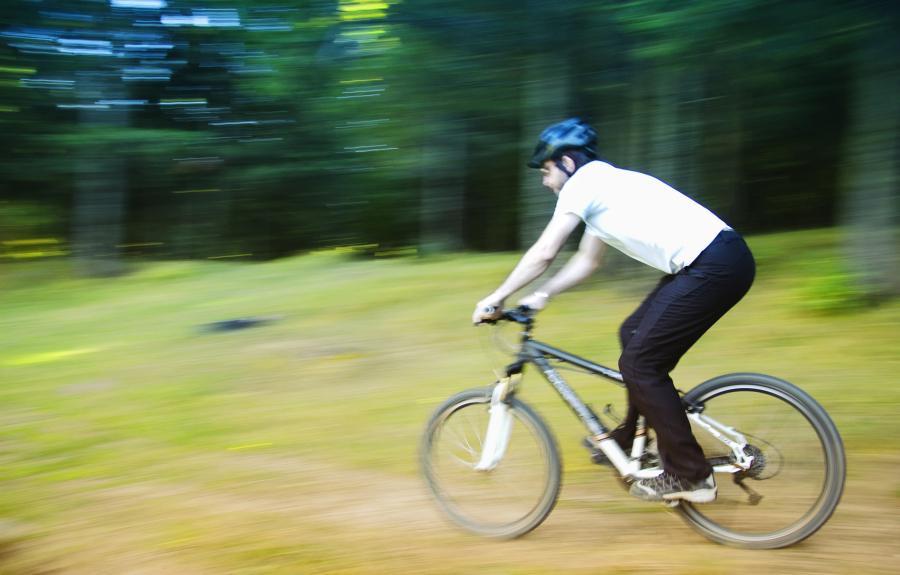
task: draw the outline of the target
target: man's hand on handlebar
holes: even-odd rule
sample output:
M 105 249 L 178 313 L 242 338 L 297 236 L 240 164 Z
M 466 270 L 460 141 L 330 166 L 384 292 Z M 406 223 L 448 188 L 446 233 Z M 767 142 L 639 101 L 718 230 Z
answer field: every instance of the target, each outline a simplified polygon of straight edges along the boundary
M 528 308 L 536 312 L 544 309 L 549 301 L 549 295 L 542 292 L 536 292 L 522 298 L 518 301 L 518 305 Z
M 501 317 L 503 308 L 504 300 L 490 296 L 477 303 L 472 317 L 473 325 L 478 326 L 489 325 L 483 320 L 490 320 L 492 323 Z
M 502 319 L 521 323 L 527 321 L 546 306 L 548 298 L 545 294 L 537 293 L 519 300 L 519 306 L 515 309 L 503 310 L 503 300 L 498 300 L 492 296 L 482 300 L 477 304 L 472 318 L 474 326 L 481 326 L 493 324 Z

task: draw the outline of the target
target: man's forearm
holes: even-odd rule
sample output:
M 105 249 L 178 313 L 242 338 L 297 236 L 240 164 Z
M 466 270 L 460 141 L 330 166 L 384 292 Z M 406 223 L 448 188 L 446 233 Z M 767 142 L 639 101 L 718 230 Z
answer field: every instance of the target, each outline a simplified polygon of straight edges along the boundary
M 576 252 L 560 270 L 536 291 L 545 293 L 551 296 L 558 294 L 583 281 L 592 275 L 599 265 L 599 259 L 585 254 L 582 252 Z
M 569 213 L 554 216 L 536 243 L 525 254 L 506 280 L 493 293 L 488 299 L 493 299 L 495 303 L 502 301 L 540 276 L 550 265 L 564 245 L 567 238 L 581 220 L 577 215 Z
M 494 291 L 493 295 L 500 300 L 504 300 L 508 297 L 540 276 L 549 266 L 553 260 L 542 257 L 539 250 L 532 247 L 523 257 L 511 273 L 509 277 Z

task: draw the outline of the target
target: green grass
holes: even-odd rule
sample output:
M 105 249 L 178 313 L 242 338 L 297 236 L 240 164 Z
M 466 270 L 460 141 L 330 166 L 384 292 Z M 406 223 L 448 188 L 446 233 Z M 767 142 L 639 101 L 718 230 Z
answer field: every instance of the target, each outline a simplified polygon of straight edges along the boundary
M 457 256 L 430 260 L 360 260 L 337 254 L 316 254 L 259 264 L 191 262 L 139 263 L 128 277 L 104 280 L 72 279 L 63 261 L 0 265 L 0 481 L 0 515 L 29 524 L 32 536 L 0 564 L 0 572 L 119 572 L 136 555 L 170 573 L 303 573 L 452 572 L 465 561 L 450 550 L 463 545 L 490 559 L 483 572 L 554 573 L 553 566 L 497 558 L 491 549 L 442 530 L 404 544 L 370 517 L 351 529 L 322 511 L 307 523 L 300 508 L 286 514 L 278 507 L 299 499 L 318 505 L 366 488 L 370 476 L 376 485 L 415 485 L 415 440 L 423 420 L 441 398 L 494 380 L 491 370 L 506 361 L 469 322 L 472 305 L 499 283 L 517 261 L 515 254 Z M 897 509 L 900 490 L 895 476 L 900 438 L 897 410 L 900 405 L 900 302 L 873 307 L 853 306 L 841 286 L 821 279 L 821 267 L 834 271 L 839 237 L 832 229 L 751 238 L 759 269 L 752 292 L 685 357 L 673 376 L 683 390 L 724 372 L 755 371 L 782 377 L 808 390 L 832 415 L 845 441 L 852 480 L 864 481 L 875 464 L 889 480 L 871 488 Z M 614 367 L 618 352 L 617 327 L 652 286 L 652 276 L 605 280 L 601 278 L 557 299 L 541 317 L 537 337 Z M 563 449 L 567 484 L 582 485 L 598 481 L 578 445 L 581 427 L 539 377 L 525 377 L 523 394 L 550 422 Z M 614 401 L 623 412 L 620 388 L 574 375 L 573 386 L 597 407 Z M 222 333 L 209 332 L 204 323 L 267 314 L 284 318 L 261 327 Z M 661 513 L 625 498 L 604 506 L 608 513 Z M 624 493 L 604 476 L 602 488 Z M 564 499 L 559 509 L 579 507 Z

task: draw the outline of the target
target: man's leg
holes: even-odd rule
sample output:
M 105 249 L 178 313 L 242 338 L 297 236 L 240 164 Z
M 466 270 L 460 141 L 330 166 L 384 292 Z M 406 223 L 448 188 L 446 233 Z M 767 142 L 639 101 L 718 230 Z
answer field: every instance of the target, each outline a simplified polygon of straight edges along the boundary
M 624 350 L 636 332 L 641 321 L 653 302 L 658 292 L 675 279 L 676 275 L 665 275 L 642 303 L 620 326 L 619 335 L 622 350 Z M 621 447 L 627 451 L 633 443 L 637 424 L 640 414 L 631 395 L 630 387 L 626 387 L 627 399 L 627 412 L 622 424 L 614 431 L 613 438 Z
M 625 346 L 619 365 L 629 389 L 629 396 L 637 410 L 645 416 L 649 426 L 656 430 L 657 441 L 664 469 L 671 474 L 692 481 L 703 479 L 711 473 L 711 469 L 693 435 L 679 396 L 669 375 L 685 352 L 726 312 L 743 297 L 752 282 L 755 269 L 750 252 L 739 238 L 735 240 L 711 245 L 690 269 L 706 278 L 680 274 L 652 294 L 652 300 L 643 304 L 635 314 L 644 311 L 637 327 Z

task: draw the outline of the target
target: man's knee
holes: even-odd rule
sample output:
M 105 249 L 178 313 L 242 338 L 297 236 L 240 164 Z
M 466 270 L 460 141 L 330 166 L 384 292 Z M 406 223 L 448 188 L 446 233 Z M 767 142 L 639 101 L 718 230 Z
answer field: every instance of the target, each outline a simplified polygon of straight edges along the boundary
M 640 351 L 637 345 L 625 348 L 619 359 L 619 370 L 628 386 L 647 392 L 655 387 L 659 382 L 669 380 L 668 374 L 673 367 L 671 359 L 657 352 L 661 350 L 649 349 L 644 346 Z

